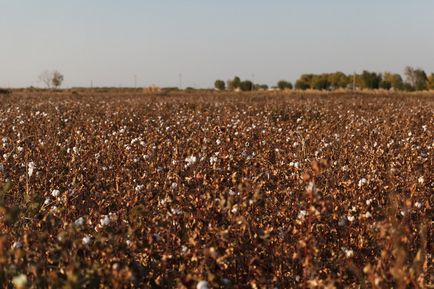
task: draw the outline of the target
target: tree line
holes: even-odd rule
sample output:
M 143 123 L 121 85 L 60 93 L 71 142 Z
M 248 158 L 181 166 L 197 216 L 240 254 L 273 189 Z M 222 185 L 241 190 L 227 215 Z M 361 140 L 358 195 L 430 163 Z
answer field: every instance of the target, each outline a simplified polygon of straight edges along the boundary
M 297 80 L 294 85 L 290 82 L 285 80 L 281 80 L 271 89 L 290 90 L 294 88 L 300 90 L 308 90 L 306 89 L 321 90 L 352 89 L 379 89 L 399 91 L 421 91 L 434 89 L 434 73 L 428 75 L 423 69 L 407 66 L 404 71 L 404 79 L 400 74 L 388 72 L 383 73 L 371 72 L 366 70 L 359 74 L 348 75 L 339 71 L 334 73 L 312 74 L 302 74 Z M 221 91 L 225 90 L 238 91 L 267 90 L 270 88 L 265 84 L 255 84 L 250 80 L 241 80 L 237 75 L 234 79 L 226 81 L 218 80 L 215 81 L 215 89 Z

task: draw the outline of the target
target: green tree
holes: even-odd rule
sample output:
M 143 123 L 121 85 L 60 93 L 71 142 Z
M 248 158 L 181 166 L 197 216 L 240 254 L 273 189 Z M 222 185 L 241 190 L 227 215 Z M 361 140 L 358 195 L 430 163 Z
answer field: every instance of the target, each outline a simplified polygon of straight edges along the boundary
M 217 90 L 222 91 L 226 89 L 226 85 L 224 81 L 222 80 L 216 80 L 214 85 Z
M 380 88 L 380 84 L 382 80 L 382 75 L 374 72 L 369 72 L 365 70 L 359 77 L 360 77 L 359 82 L 361 88 L 370 89 L 376 89 Z
M 329 89 L 331 84 L 330 83 L 328 79 L 330 79 L 329 78 L 328 74 L 322 74 L 318 75 L 314 75 L 312 78 L 311 83 L 311 88 L 318 90 L 325 90 Z
M 302 74 L 299 79 L 296 81 L 295 86 L 296 89 L 305 90 L 311 88 L 312 78 L 315 76 L 312 74 Z
M 380 87 L 384 89 L 403 90 L 404 86 L 404 83 L 402 78 L 401 75 L 388 72 L 385 72 L 383 75 L 381 85 L 380 83 Z
M 329 81 L 332 89 L 343 88 L 347 88 L 348 86 L 351 82 L 351 77 L 348 76 L 342 72 L 338 71 L 329 75 Z
M 52 76 L 51 82 L 53 87 L 56 88 L 60 87 L 64 79 L 64 77 L 61 73 L 57 71 L 53 71 Z
M 269 86 L 266 84 L 255 84 L 254 87 L 255 85 L 255 89 L 264 90 L 268 90 Z
M 252 91 L 253 89 L 253 82 L 249 80 L 244 80 L 246 81 L 241 81 L 240 84 L 239 88 L 243 91 Z
M 433 74 L 432 72 L 428 78 L 428 89 L 433 90 L 434 90 L 434 72 Z
M 232 90 L 236 90 L 236 89 L 240 88 L 241 83 L 241 79 L 237 76 L 235 76 L 233 80 L 229 80 L 228 83 L 228 89 Z
M 278 81 L 277 86 L 280 90 L 284 90 L 289 89 L 290 91 L 293 87 L 291 83 L 287 81 L 283 80 L 279 80 L 281 81 Z

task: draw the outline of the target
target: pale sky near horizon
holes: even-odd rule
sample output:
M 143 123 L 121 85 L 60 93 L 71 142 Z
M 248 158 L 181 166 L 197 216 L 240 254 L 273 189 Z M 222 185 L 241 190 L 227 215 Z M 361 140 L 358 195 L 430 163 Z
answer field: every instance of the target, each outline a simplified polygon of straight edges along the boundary
M 42 86 L 37 77 L 42 71 L 57 69 L 65 75 L 64 87 L 89 86 L 92 80 L 95 86 L 134 86 L 134 74 L 139 86 L 155 85 L 166 86 L 179 86 L 179 73 L 182 73 L 183 86 L 212 87 L 216 79 L 226 80 L 236 75 L 244 79 L 254 77 L 255 82 L 273 85 L 280 79 L 295 80 L 300 74 L 342 71 L 346 73 L 359 72 L 365 69 L 379 72 L 390 71 L 401 73 L 406 65 L 423 68 L 427 72 L 434 72 L 434 0 L 218 0 L 122 0 L 0 0 L 0 87 Z

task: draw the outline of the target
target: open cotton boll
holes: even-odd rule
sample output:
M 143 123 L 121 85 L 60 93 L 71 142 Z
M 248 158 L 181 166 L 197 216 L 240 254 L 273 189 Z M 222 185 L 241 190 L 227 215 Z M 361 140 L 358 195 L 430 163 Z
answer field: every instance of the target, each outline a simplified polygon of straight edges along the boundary
M 206 281 L 205 281 L 201 280 L 203 281 L 199 281 L 196 287 L 198 289 L 209 289 L 209 283 Z
M 110 220 L 109 216 L 105 215 L 100 219 L 100 222 L 101 226 L 108 226 L 110 224 Z
M 16 276 L 12 279 L 12 283 L 15 287 L 15 288 L 19 289 L 23 289 L 27 287 L 28 279 L 27 281 L 27 276 L 23 274 L 19 274 L 21 275 Z
M 85 218 L 82 217 L 78 218 L 76 221 L 75 219 L 74 225 L 78 226 L 82 226 L 84 223 L 84 219 Z
M 30 162 L 28 165 L 28 176 L 31 177 L 33 175 L 34 171 L 36 168 L 36 166 L 34 162 Z
M 91 238 L 90 236 L 86 236 L 82 238 L 82 243 L 83 245 L 87 245 L 91 242 Z
M 60 191 L 56 189 L 54 189 L 51 194 L 54 198 L 58 197 L 60 195 Z

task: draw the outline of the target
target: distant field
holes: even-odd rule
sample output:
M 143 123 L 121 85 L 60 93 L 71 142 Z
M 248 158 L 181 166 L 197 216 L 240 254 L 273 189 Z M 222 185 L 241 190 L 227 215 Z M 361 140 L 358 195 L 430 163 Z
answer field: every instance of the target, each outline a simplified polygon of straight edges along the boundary
M 208 92 L 144 94 L 140 91 L 71 91 L 43 92 L 16 91 L 8 95 L 0 95 L 0 284 L 6 289 L 12 283 L 37 288 L 195 288 L 198 281 L 207 281 L 210 288 L 432 288 L 434 272 L 432 256 L 433 233 L 432 212 L 433 202 L 434 94 L 352 93 L 220 93 Z

